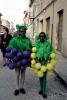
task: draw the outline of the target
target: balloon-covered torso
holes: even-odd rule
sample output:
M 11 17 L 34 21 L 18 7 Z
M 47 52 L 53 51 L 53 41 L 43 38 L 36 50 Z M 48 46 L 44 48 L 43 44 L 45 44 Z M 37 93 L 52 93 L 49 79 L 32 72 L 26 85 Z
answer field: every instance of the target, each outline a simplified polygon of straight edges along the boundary
M 19 35 L 18 35 L 12 39 L 9 44 L 6 50 L 6 57 L 8 58 L 7 65 L 10 69 L 17 68 L 21 68 L 19 69 L 25 70 L 26 67 L 29 63 L 30 65 L 30 56 L 31 52 L 32 44 L 30 40 L 30 39 L 25 36 L 26 37 L 23 37 Z M 9 64 L 9 62 L 10 62 L 10 63 Z
M 34 44 L 37 49 L 36 56 L 38 58 L 46 58 L 47 59 L 52 51 L 53 49 L 50 44 L 48 40 L 46 40 L 46 42 L 41 43 L 39 40 Z
M 54 49 L 53 49 L 51 44 L 50 43 L 48 38 L 44 38 L 46 39 L 42 38 L 44 39 L 38 37 L 35 42 L 32 49 L 31 59 L 32 57 L 31 63 L 32 69 L 33 67 L 33 71 L 36 75 L 37 73 L 37 76 L 41 78 L 45 76 L 43 75 L 47 74 L 45 73 L 48 72 L 52 73 L 53 69 L 54 67 L 55 69 L 56 61 L 56 53 Z

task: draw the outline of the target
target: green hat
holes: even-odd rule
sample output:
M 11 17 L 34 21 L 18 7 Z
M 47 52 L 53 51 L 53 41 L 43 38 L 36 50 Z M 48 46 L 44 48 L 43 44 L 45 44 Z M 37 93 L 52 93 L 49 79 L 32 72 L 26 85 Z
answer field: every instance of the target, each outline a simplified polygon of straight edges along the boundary
M 19 29 L 20 27 L 20 25 L 18 24 L 16 24 L 16 29 Z
M 20 31 L 26 31 L 27 29 L 26 25 L 21 25 L 17 24 L 16 26 L 16 30 L 17 29 Z

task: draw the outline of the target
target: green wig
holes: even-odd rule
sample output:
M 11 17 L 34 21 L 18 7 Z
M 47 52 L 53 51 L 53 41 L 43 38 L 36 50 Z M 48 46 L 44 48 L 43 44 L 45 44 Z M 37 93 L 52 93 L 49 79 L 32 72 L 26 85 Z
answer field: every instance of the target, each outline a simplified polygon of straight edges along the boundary
M 19 31 L 20 25 L 18 24 L 16 24 L 16 29 L 18 29 Z
M 27 26 L 25 25 L 21 25 L 17 24 L 16 26 L 16 30 L 17 28 L 20 32 L 21 31 L 25 32 L 27 30 Z

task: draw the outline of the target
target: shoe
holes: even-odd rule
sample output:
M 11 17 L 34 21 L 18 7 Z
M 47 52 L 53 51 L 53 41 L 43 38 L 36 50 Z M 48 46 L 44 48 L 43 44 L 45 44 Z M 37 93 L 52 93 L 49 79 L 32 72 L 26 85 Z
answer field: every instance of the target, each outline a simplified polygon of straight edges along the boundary
M 3 64 L 3 67 L 7 66 L 5 65 L 7 64 Z
M 40 89 L 39 94 L 42 95 L 42 91 Z
M 43 94 L 43 98 L 45 98 L 46 100 L 47 96 L 46 94 L 45 94 Z
M 22 94 L 26 94 L 26 91 L 22 88 L 21 87 L 20 91 Z
M 18 89 L 14 91 L 14 95 L 16 96 L 19 95 L 20 91 Z

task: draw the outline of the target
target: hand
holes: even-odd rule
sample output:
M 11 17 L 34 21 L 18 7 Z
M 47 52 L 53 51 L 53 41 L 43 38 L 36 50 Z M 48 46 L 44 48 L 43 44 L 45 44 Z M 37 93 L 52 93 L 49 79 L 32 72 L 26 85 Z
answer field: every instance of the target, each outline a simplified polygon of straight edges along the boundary
M 50 63 L 50 60 L 47 60 L 47 63 Z
M 5 44 L 7 43 L 3 41 L 4 46 Z

